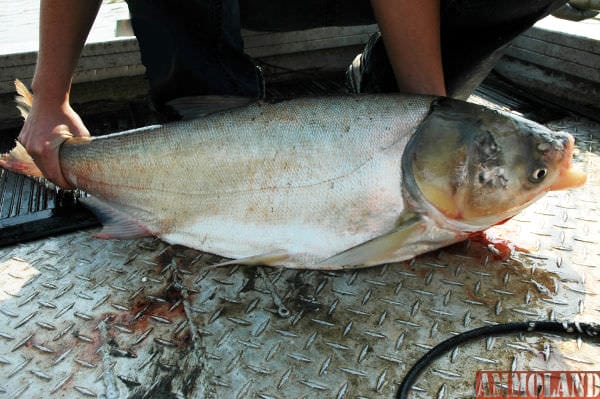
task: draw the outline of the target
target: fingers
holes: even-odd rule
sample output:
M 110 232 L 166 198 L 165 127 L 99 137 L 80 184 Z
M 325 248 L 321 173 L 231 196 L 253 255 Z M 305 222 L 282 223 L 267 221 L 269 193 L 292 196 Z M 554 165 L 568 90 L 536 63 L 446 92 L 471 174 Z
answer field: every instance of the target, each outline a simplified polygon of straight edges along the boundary
M 53 132 L 50 134 L 29 134 L 26 130 L 21 133 L 18 138 L 19 142 L 24 146 L 36 165 L 42 172 L 45 178 L 51 181 L 58 186 L 67 189 L 73 189 L 72 185 L 67 181 L 63 175 L 60 165 L 59 158 L 59 150 L 62 143 L 72 136 L 68 131 L 62 129 L 57 132 Z
M 31 156 L 38 167 L 42 172 L 46 178 L 56 185 L 64 189 L 70 190 L 75 188 L 67 181 L 63 175 L 58 162 L 52 161 L 42 161 L 45 159 L 59 159 L 55 156 L 51 157 L 48 156 L 44 157 L 37 156 Z
M 89 132 L 79 117 L 69 106 L 57 107 L 38 105 L 34 102 L 33 106 L 18 137 L 19 142 L 25 147 L 37 166 L 48 180 L 65 189 L 74 189 L 73 185 L 66 179 L 60 165 L 59 156 L 60 146 L 68 139 L 74 137 L 89 137 Z

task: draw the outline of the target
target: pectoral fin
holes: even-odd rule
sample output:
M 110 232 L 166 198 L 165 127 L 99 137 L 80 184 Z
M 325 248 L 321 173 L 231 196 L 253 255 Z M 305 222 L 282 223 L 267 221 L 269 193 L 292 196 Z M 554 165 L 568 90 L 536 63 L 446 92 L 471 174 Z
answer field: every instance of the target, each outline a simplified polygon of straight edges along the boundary
M 320 262 L 319 266 L 329 269 L 344 269 L 353 267 L 368 266 L 402 260 L 398 258 L 403 257 L 404 252 L 398 252 L 403 248 L 420 241 L 427 229 L 427 222 L 420 216 L 415 214 L 411 214 L 403 218 L 399 223 L 396 228 L 385 234 L 335 255 L 327 259 Z M 413 254 L 405 250 L 406 254 L 405 259 L 411 258 Z

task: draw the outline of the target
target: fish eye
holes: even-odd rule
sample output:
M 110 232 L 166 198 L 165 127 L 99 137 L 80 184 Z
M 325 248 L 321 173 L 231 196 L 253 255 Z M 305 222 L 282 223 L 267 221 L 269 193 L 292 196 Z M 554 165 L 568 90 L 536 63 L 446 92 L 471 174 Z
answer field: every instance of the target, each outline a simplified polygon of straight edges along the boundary
M 529 177 L 529 181 L 532 183 L 538 183 L 542 182 L 547 175 L 547 171 L 548 172 L 546 168 L 538 168 L 533 171 L 533 172 Z

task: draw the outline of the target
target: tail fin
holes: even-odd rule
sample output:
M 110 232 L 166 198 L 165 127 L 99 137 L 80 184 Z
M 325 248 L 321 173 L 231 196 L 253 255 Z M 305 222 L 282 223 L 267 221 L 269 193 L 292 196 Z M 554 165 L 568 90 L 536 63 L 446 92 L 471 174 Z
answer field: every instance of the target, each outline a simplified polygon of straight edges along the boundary
M 0 167 L 19 174 L 22 174 L 34 177 L 44 177 L 42 173 L 35 164 L 33 160 L 24 147 L 17 141 L 15 147 L 10 152 L 0 155 Z
M 32 158 L 27 152 L 25 148 L 17 141 L 15 147 L 8 153 L 0 155 L 0 167 L 16 173 L 28 175 L 34 177 L 43 177 L 43 175 L 34 162 Z M 31 109 L 33 96 L 22 82 L 18 80 L 15 80 L 15 85 L 17 93 L 15 99 L 19 110 L 24 119 L 26 119 Z
M 15 84 L 17 95 L 15 99 L 18 108 L 23 118 L 26 119 L 31 109 L 33 97 L 31 93 L 27 88 L 20 80 L 16 79 Z

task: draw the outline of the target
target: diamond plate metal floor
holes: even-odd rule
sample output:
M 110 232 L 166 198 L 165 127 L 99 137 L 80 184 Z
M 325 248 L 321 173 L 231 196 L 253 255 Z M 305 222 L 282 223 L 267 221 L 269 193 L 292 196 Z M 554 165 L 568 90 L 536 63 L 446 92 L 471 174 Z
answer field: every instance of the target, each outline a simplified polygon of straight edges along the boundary
M 75 398 L 79 397 L 132 398 L 392 398 L 407 369 L 430 348 L 454 334 L 488 324 L 535 319 L 600 321 L 600 124 L 581 119 L 564 118 L 550 125 L 574 132 L 579 147 L 575 160 L 588 171 L 589 181 L 583 189 L 552 193 L 506 224 L 493 230 L 494 235 L 506 237 L 531 252 L 516 250 L 508 260 L 498 260 L 484 244 L 476 241 L 466 242 L 401 263 L 348 272 L 296 271 L 257 267 L 206 268 L 220 258 L 152 239 L 105 241 L 92 238 L 94 229 L 0 249 L 0 398 Z M 420 379 L 411 396 L 418 398 L 473 398 L 475 371 L 517 369 L 550 370 L 599 370 L 600 346 L 583 340 L 569 341 L 550 334 L 498 337 L 461 346 L 434 363 Z

